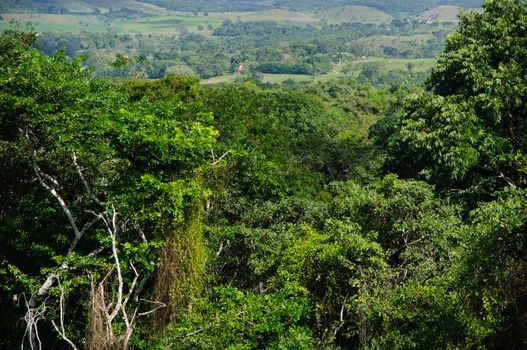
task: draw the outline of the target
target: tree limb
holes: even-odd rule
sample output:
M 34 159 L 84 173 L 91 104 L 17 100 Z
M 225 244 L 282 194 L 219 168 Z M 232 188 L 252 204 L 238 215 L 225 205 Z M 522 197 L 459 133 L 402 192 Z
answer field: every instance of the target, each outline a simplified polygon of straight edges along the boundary
M 65 341 L 70 345 L 72 349 L 77 350 L 79 349 L 75 346 L 75 345 L 66 335 L 66 333 L 64 325 L 64 289 L 60 283 L 60 280 L 57 276 L 57 281 L 59 285 L 60 289 L 59 307 L 60 321 L 60 330 L 59 328 L 56 324 L 54 320 L 52 320 L 52 325 L 53 325 L 55 329 L 63 339 Z
M 226 152 L 217 160 L 214 160 L 214 152 L 213 155 L 213 163 L 210 164 L 213 165 L 213 166 L 218 164 L 231 152 L 230 150 Z
M 85 178 L 80 166 L 79 165 L 77 161 L 76 153 L 74 151 L 73 156 L 73 163 L 81 180 L 83 183 L 87 193 L 89 194 L 93 201 L 99 205 L 101 205 L 101 203 L 99 199 L 94 194 Z

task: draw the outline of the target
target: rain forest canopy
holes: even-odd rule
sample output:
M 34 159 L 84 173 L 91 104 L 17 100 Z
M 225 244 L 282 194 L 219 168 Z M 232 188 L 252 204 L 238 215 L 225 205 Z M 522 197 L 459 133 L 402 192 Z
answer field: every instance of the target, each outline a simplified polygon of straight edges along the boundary
M 387 24 L 347 22 L 306 25 L 243 20 L 220 23 L 206 35 L 179 33 L 173 42 L 160 34 L 41 33 L 14 24 L 0 35 L 0 348 L 5 349 L 385 349 L 526 349 L 527 341 L 527 3 L 519 0 L 486 0 L 479 11 L 463 11 L 457 23 L 437 24 L 435 37 L 429 31 L 432 24 L 393 18 L 388 27 L 403 36 L 412 34 L 415 46 L 424 48 L 432 39 L 441 44 L 427 49 L 434 68 L 418 70 L 414 56 L 402 71 L 386 69 L 402 58 L 401 45 L 386 45 L 399 52 L 384 51 L 374 60 L 344 55 L 345 43 L 366 44 L 387 36 Z M 204 83 L 194 71 L 209 50 L 223 52 L 236 79 L 218 84 Z M 188 75 L 163 71 L 148 79 L 153 57 L 127 55 L 124 50 L 151 44 L 151 55 L 182 55 L 191 62 Z M 92 65 L 82 48 L 62 49 L 52 43 L 61 40 L 116 49 L 111 65 Z M 250 6 L 252 1 L 188 1 L 187 6 Z M 337 66 L 352 70 L 357 59 L 362 64 L 358 74 L 329 79 Z M 257 6 L 294 7 L 292 2 L 263 2 Z M 381 9 L 388 2 L 371 0 L 359 3 Z M 306 83 L 292 79 L 299 74 L 314 78 Z M 306 1 L 295 6 L 314 7 L 319 3 Z M 268 79 L 284 74 L 289 78 L 280 82 Z M 179 3 L 158 0 L 156 7 Z M 215 60 L 200 67 L 211 69 Z

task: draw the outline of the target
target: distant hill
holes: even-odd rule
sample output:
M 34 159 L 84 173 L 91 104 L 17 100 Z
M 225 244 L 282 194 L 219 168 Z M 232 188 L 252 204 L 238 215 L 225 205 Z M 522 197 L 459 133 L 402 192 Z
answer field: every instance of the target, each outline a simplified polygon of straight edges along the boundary
M 427 10 L 443 5 L 449 5 L 470 8 L 480 7 L 484 0 L 326 0 L 322 1 L 318 0 L 136 0 L 9 0 L 0 0 L 0 12 L 29 12 L 52 13 L 92 13 L 96 11 L 107 11 L 124 7 L 147 14 L 157 14 L 164 11 L 218 12 L 241 11 L 245 12 L 278 9 L 285 9 L 297 11 L 317 12 L 341 6 L 367 6 L 392 15 L 416 15 Z
M 242 11 L 247 10 L 252 11 L 261 10 L 264 8 L 285 8 L 300 11 L 316 11 L 341 6 L 350 5 L 371 7 L 381 11 L 392 15 L 407 14 L 416 14 L 441 5 L 452 5 L 467 8 L 473 8 L 480 7 L 484 0 L 326 0 L 322 1 L 318 0 L 144 0 L 158 5 L 172 9 L 219 11 Z
M 29 12 L 55 14 L 81 14 L 104 13 L 121 11 L 128 12 L 134 12 L 147 15 L 166 15 L 169 11 L 167 8 L 158 6 L 153 3 L 145 1 L 125 0 L 0 0 L 0 12 Z

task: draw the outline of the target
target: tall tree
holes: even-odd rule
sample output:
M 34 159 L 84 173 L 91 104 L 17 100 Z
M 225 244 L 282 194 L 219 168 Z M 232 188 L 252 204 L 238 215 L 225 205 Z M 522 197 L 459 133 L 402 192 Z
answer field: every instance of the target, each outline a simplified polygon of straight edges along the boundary
M 408 102 L 406 113 L 400 121 L 400 129 L 391 137 L 392 168 L 408 175 L 422 177 L 449 189 L 472 190 L 484 195 L 509 185 L 526 186 L 527 106 L 527 84 L 524 78 L 527 72 L 527 10 L 524 2 L 519 0 L 488 0 L 483 6 L 483 12 L 462 13 L 459 30 L 448 37 L 445 49 L 427 82 L 428 92 L 414 96 Z M 401 164 L 400 159 L 408 160 L 406 164 Z

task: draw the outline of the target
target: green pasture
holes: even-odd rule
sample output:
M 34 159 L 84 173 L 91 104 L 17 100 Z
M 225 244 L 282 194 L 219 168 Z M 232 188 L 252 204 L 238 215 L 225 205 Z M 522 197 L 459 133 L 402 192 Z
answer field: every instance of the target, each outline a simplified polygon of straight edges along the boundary
M 333 8 L 315 13 L 313 16 L 317 18 L 324 19 L 330 24 L 334 24 L 346 22 L 372 23 L 383 24 L 381 23 L 388 24 L 393 20 L 393 17 L 379 10 L 370 7 L 362 6 L 343 6 Z
M 384 69 L 387 71 L 400 70 L 407 70 L 408 64 L 412 64 L 413 71 L 417 73 L 424 72 L 432 68 L 436 65 L 437 60 L 434 58 L 412 58 L 408 59 L 400 58 L 388 58 L 375 57 L 371 58 L 368 58 L 355 61 L 346 64 L 348 69 L 358 75 L 362 70 L 365 65 L 375 63 L 379 64 Z
M 22 24 L 31 22 L 37 32 L 78 32 L 82 31 L 93 32 L 105 32 L 109 30 L 115 33 L 172 33 L 185 28 L 191 32 L 201 32 L 206 35 L 211 33 L 210 27 L 216 28 L 228 19 L 233 22 L 240 21 L 272 21 L 280 23 L 295 23 L 299 24 L 316 23 L 318 19 L 304 14 L 285 10 L 271 10 L 258 12 L 230 12 L 205 14 L 201 12 L 197 14 L 182 12 L 174 12 L 169 15 L 159 15 L 129 19 L 125 18 L 108 19 L 104 16 L 65 14 L 2 14 L 3 20 L 0 21 L 0 30 L 10 27 L 9 21 L 14 20 Z
M 11 26 L 10 21 L 15 21 L 19 23 L 23 26 L 30 21 L 37 32 L 78 32 L 82 31 L 95 32 L 105 32 L 108 27 L 108 23 L 105 22 L 102 17 L 90 15 L 78 15 L 36 14 L 2 14 L 3 19 L 0 23 L 0 29 L 5 29 Z
M 429 10 L 420 14 L 418 18 L 422 20 L 422 21 L 431 20 L 435 22 L 458 22 L 458 15 L 461 8 L 456 6 L 448 5 L 442 5 L 444 6 L 439 6 Z
M 387 46 L 397 48 L 402 50 L 412 48 L 424 43 L 433 37 L 433 35 L 428 33 L 428 34 L 399 35 L 381 35 L 358 39 L 357 42 L 362 44 L 374 50 L 381 50 Z
M 279 84 L 289 80 L 296 82 L 325 81 L 334 79 L 351 78 L 356 78 L 367 64 L 378 64 L 381 70 L 385 72 L 407 70 L 410 63 L 412 68 L 413 72 L 418 73 L 425 72 L 434 67 L 437 61 L 431 58 L 405 59 L 390 59 L 378 57 L 373 57 L 335 65 L 331 71 L 325 74 L 315 76 L 311 75 L 295 74 L 263 74 L 263 83 L 274 83 Z M 229 75 L 220 76 L 202 80 L 201 84 L 217 84 L 234 82 L 235 80 L 244 78 L 245 76 L 238 74 L 227 74 Z

